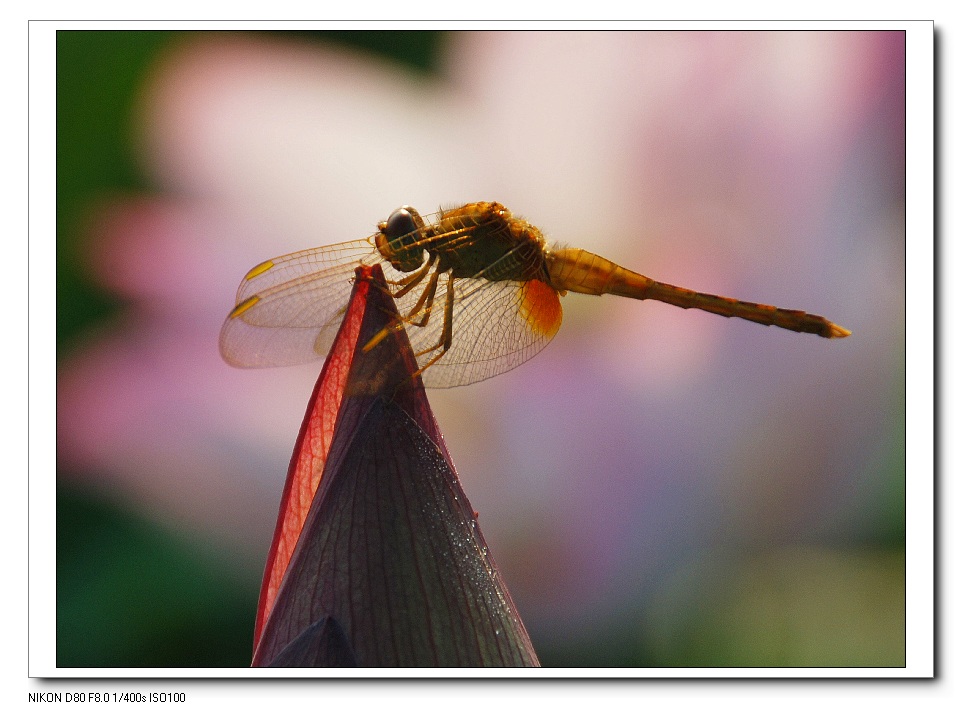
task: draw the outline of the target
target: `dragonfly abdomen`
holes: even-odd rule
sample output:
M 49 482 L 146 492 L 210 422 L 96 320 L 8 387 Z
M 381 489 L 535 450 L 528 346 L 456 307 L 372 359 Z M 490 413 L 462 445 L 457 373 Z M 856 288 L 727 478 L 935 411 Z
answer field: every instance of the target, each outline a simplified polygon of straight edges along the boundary
M 560 292 L 569 291 L 590 295 L 612 294 L 639 299 L 649 298 L 648 289 L 657 282 L 626 269 L 605 258 L 582 249 L 570 248 L 561 248 L 546 252 L 545 260 L 551 286 Z
M 610 294 L 643 300 L 653 299 L 686 309 L 693 308 L 728 317 L 736 317 L 764 325 L 773 325 L 796 332 L 814 334 L 828 338 L 838 338 L 847 336 L 852 333 L 820 316 L 800 311 L 733 299 L 717 295 L 702 293 L 654 280 L 626 269 L 604 258 L 581 249 L 566 248 L 549 252 L 545 258 L 552 287 L 559 291 L 571 291 L 593 295 Z
M 687 309 L 694 308 L 727 317 L 736 317 L 764 325 L 771 325 L 797 332 L 814 334 L 827 338 L 838 338 L 848 336 L 849 331 L 832 323 L 823 317 L 798 310 L 780 308 L 775 306 L 744 301 L 717 295 L 701 293 L 652 280 L 648 292 L 648 298 L 654 299 Z

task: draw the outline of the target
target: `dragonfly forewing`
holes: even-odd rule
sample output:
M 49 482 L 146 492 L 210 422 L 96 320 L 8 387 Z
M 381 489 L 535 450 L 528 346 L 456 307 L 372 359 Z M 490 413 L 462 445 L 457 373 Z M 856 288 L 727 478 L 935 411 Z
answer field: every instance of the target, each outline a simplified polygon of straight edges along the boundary
M 350 295 L 355 266 L 361 263 L 371 264 L 381 258 L 366 239 L 291 253 L 258 265 L 247 274 L 237 293 L 237 304 L 222 327 L 220 338 L 220 352 L 231 365 L 242 367 L 286 366 L 316 360 L 326 355 Z

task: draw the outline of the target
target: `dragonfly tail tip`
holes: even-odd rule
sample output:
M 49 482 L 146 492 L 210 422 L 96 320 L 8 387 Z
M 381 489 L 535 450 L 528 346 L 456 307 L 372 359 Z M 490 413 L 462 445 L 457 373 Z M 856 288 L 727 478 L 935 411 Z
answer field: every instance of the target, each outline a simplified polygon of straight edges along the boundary
M 843 338 L 851 335 L 852 332 L 838 325 L 830 324 L 829 328 L 830 332 L 827 338 Z

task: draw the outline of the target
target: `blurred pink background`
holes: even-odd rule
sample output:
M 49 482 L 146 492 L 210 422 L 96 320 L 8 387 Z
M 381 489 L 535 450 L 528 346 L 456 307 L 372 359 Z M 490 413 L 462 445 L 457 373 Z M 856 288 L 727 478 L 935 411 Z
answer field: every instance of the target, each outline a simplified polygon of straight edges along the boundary
M 233 370 L 218 357 L 217 334 L 245 271 L 264 259 L 295 250 L 367 236 L 397 206 L 409 203 L 424 212 L 467 201 L 498 200 L 539 226 L 552 242 L 589 249 L 656 279 L 704 291 L 823 314 L 854 333 L 832 342 L 650 302 L 568 295 L 560 334 L 542 353 L 518 369 L 480 384 L 428 394 L 459 475 L 543 662 L 600 660 L 626 642 L 643 642 L 660 665 L 699 662 L 699 648 L 716 642 L 730 665 L 900 665 L 904 659 L 904 101 L 904 35 L 895 32 L 491 33 L 450 34 L 438 76 L 429 76 L 353 51 L 273 36 L 191 34 L 169 48 L 142 91 L 136 140 L 143 166 L 164 192 L 106 199 L 91 226 L 88 262 L 100 283 L 132 301 L 128 310 L 60 364 L 58 383 L 58 462 L 71 476 L 102 476 L 94 491 L 114 493 L 153 519 L 229 552 L 260 574 L 290 454 L 320 364 L 271 370 Z

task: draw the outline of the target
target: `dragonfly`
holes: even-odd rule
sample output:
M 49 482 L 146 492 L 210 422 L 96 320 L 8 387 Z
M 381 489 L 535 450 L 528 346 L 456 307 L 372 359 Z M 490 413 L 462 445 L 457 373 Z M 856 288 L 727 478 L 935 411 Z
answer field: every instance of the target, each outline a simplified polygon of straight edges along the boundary
M 550 247 L 539 229 L 498 202 L 475 202 L 422 217 L 412 206 L 402 206 L 377 225 L 377 232 L 367 238 L 299 251 L 258 264 L 246 274 L 239 287 L 234 307 L 220 331 L 220 353 L 229 364 L 240 367 L 286 366 L 321 359 L 327 355 L 346 310 L 356 266 L 380 264 L 399 311 L 384 330 L 365 345 L 367 351 L 391 331 L 407 331 L 425 386 L 439 388 L 472 384 L 512 369 L 532 358 L 556 335 L 562 320 L 560 297 L 570 292 L 593 295 L 609 294 L 642 300 L 649 299 L 828 338 L 843 338 L 852 333 L 819 315 L 694 291 L 651 279 L 583 249 Z

